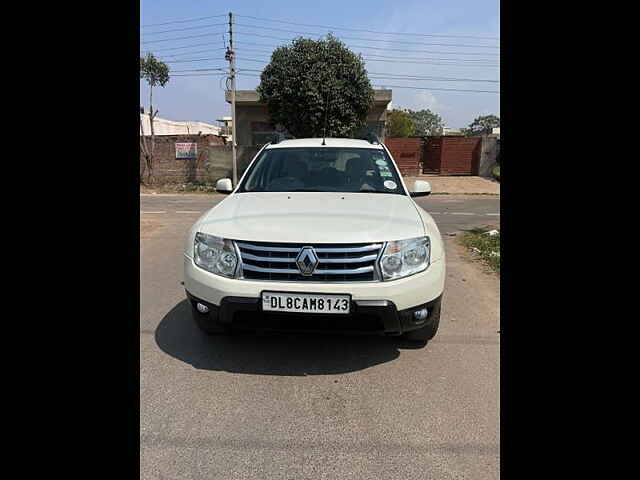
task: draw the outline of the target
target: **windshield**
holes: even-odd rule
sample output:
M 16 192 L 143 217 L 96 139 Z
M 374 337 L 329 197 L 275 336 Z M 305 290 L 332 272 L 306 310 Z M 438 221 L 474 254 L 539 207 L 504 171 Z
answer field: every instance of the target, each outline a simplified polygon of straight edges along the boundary
M 356 192 L 398 194 L 405 195 L 397 172 L 391 160 L 385 151 L 381 149 L 322 147 L 310 147 L 306 148 L 285 148 L 265 149 L 254 163 L 237 192 L 290 192 L 303 191 L 326 192 Z

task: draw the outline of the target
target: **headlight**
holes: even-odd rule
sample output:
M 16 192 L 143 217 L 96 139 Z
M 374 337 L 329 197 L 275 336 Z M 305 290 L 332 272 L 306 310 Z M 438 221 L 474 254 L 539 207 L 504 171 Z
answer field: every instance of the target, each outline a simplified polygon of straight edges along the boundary
M 232 278 L 235 276 L 238 260 L 233 243 L 229 240 L 198 232 L 195 236 L 194 247 L 194 261 L 197 266 L 212 273 Z
M 380 260 L 380 267 L 382 274 L 384 280 L 392 280 L 408 276 L 423 271 L 429 266 L 430 258 L 430 244 L 429 237 L 420 237 L 412 239 L 388 242 Z

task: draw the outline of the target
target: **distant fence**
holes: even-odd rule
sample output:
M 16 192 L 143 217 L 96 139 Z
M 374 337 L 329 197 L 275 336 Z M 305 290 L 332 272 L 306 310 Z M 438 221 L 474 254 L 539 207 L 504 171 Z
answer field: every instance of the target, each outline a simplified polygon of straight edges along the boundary
M 495 162 L 497 152 L 495 138 L 487 137 L 438 136 L 440 137 L 398 137 L 386 138 L 385 143 L 395 160 L 403 175 L 410 176 L 421 174 L 458 175 L 477 175 L 490 176 L 490 172 Z
M 407 176 L 413 176 L 422 173 L 422 168 L 424 144 L 424 138 L 420 137 L 386 137 L 384 143 L 391 153 L 397 165 L 401 171 L 402 175 Z

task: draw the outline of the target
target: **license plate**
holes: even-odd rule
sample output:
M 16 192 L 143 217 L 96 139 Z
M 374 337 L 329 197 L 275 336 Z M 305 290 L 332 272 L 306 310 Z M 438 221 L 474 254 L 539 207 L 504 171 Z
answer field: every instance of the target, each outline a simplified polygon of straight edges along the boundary
M 262 292 L 262 303 L 263 311 L 294 312 L 303 313 L 348 314 L 350 311 L 350 295 L 327 295 L 305 294 L 289 293 L 267 292 Z

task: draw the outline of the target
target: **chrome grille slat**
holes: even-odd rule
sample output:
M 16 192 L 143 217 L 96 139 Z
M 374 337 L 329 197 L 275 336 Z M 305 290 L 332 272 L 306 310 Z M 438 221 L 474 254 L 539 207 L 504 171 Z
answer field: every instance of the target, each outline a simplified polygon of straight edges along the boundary
M 358 274 L 372 272 L 373 270 L 373 266 L 367 266 L 355 269 L 333 270 L 316 269 L 313 274 L 326 275 Z M 243 270 L 246 270 L 264 273 L 281 273 L 296 274 L 301 273 L 296 269 L 264 268 L 246 264 L 243 265 Z
M 241 258 L 242 274 L 241 278 L 248 280 L 345 282 L 372 281 L 379 280 L 378 273 L 377 261 L 384 245 L 383 243 L 337 244 L 303 244 L 237 241 L 236 245 Z M 318 259 L 318 265 L 311 275 L 302 275 L 296 263 L 296 258 L 304 247 L 313 247 Z
M 354 253 L 377 250 L 383 245 L 381 244 L 372 244 L 359 247 L 333 248 L 319 247 L 315 249 L 317 253 Z M 287 252 L 293 252 L 298 253 L 301 247 L 268 247 L 242 242 L 237 242 L 238 247 L 241 248 L 260 251 Z
M 319 258 L 319 264 L 328 263 L 358 263 L 375 261 L 378 255 L 366 255 L 368 256 L 349 258 Z M 244 252 L 242 254 L 243 260 L 250 260 L 268 262 L 295 263 L 295 257 L 268 257 L 258 256 Z

